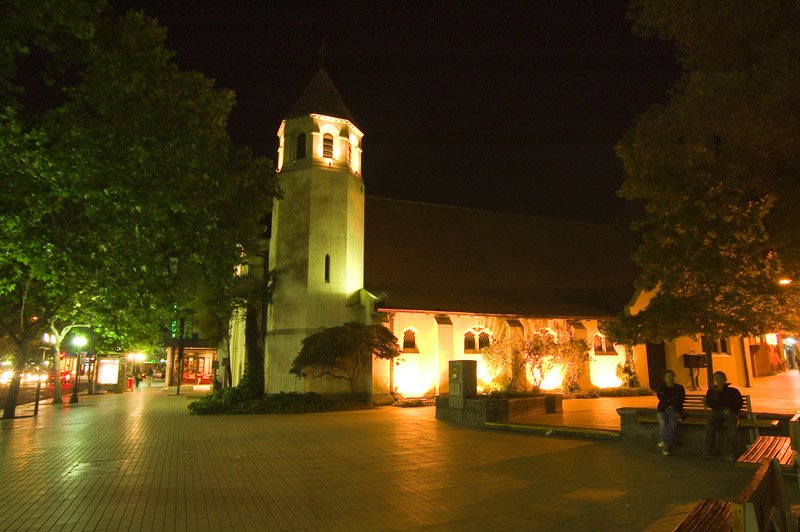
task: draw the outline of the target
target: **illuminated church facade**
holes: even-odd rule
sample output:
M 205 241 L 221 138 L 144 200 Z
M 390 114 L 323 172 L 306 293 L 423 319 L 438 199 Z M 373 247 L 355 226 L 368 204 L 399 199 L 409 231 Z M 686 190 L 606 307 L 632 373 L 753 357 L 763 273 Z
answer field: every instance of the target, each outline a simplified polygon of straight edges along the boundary
M 581 388 L 619 386 L 617 367 L 625 361 L 624 349 L 606 340 L 598 329 L 599 321 L 612 318 L 627 305 L 643 305 L 641 293 L 632 299 L 636 269 L 629 259 L 631 246 L 615 227 L 367 196 L 367 181 L 362 174 L 363 134 L 324 69 L 320 69 L 280 125 L 277 164 L 283 197 L 273 203 L 268 269 L 276 275 L 268 313 L 265 355 L 265 392 L 308 391 L 332 394 L 349 393 L 349 384 L 333 378 L 299 378 L 288 372 L 305 336 L 349 321 L 383 324 L 395 334 L 404 354 L 396 361 L 373 359 L 360 378 L 359 389 L 380 403 L 397 393 L 409 397 L 447 393 L 449 360 L 470 359 L 478 361 L 480 384 L 487 389 L 502 376 L 494 375 L 483 359 L 483 350 L 500 339 L 570 331 L 574 337 L 586 339 L 590 355 L 580 381 Z M 648 363 L 657 373 L 668 367 L 679 370 L 681 345 L 639 346 L 634 350 L 638 372 L 644 385 L 658 376 L 648 375 Z M 233 330 L 229 363 L 235 385 L 243 369 L 244 345 L 241 322 Z M 562 383 L 562 373 L 557 367 L 544 378 L 541 388 L 558 388 Z M 748 372 L 746 362 L 726 368 L 735 375 Z

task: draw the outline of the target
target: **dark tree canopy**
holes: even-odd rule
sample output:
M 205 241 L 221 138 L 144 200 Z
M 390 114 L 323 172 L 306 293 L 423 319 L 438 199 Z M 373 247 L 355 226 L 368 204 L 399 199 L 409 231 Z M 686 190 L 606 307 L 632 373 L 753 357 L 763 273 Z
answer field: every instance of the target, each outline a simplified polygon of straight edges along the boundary
M 771 1 L 755 2 L 740 0 L 725 2 L 636 0 L 630 10 L 635 30 L 643 36 L 655 36 L 675 42 L 684 71 L 665 105 L 656 105 L 638 118 L 635 126 L 615 147 L 627 174 L 619 195 L 643 203 L 644 214 L 633 227 L 641 232 L 642 240 L 634 258 L 642 270 L 636 287 L 656 293 L 647 309 L 633 317 L 623 316 L 611 333 L 616 339 L 636 343 L 703 334 L 713 338 L 796 328 L 800 259 L 797 251 L 800 240 L 800 105 L 800 2 Z M 778 284 L 782 278 L 796 280 L 788 286 Z
M 5 191 L 0 197 L 0 335 L 15 347 L 19 364 L 28 352 L 27 346 L 52 324 L 90 322 L 100 343 L 94 349 L 158 344 L 176 303 L 182 308 L 191 305 L 197 283 L 228 283 L 243 250 L 255 248 L 260 231 L 259 222 L 277 193 L 273 170 L 269 160 L 254 158 L 248 149 L 233 145 L 226 130 L 227 118 L 235 102 L 233 91 L 221 89 L 200 73 L 181 71 L 173 61 L 173 53 L 164 48 L 165 29 L 138 12 L 114 17 L 104 1 L 78 0 L 10 1 L 1 6 L 6 23 L 0 31 L 0 154 L 4 162 L 0 174 Z M 169 272 L 170 259 L 178 259 L 181 271 L 192 271 L 192 285 L 177 281 Z

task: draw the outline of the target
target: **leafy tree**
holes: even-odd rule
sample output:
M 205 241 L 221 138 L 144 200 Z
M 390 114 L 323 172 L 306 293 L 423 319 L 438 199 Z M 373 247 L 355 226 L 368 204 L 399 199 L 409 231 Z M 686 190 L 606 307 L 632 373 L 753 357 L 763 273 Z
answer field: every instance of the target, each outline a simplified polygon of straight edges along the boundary
M 580 389 L 579 380 L 585 369 L 586 363 L 589 359 L 589 346 L 586 341 L 575 337 L 573 328 L 569 325 L 565 323 L 556 329 L 557 345 L 556 358 L 563 368 L 564 372 L 563 388 L 568 391 L 575 391 Z
M 165 30 L 138 12 L 114 17 L 103 1 L 77 0 L 29 2 L 13 0 L 2 5 L 4 18 L 15 22 L 0 29 L 0 103 L 0 154 L 5 162 L 0 171 L 5 193 L 0 197 L 0 336 L 13 347 L 16 367 L 20 368 L 42 331 L 91 322 L 101 346 L 126 348 L 144 343 L 157 344 L 175 302 L 183 309 L 192 307 L 195 294 L 176 283 L 169 272 L 170 257 L 193 269 L 200 280 L 230 277 L 242 251 L 256 248 L 262 215 L 277 192 L 272 164 L 233 144 L 224 128 L 235 99 L 231 91 L 220 89 L 198 72 L 181 72 L 164 46 Z M 42 82 L 40 87 L 21 87 L 16 73 L 20 66 L 37 67 Z M 14 379 L 3 416 L 13 416 L 19 379 Z M 44 87 L 57 97 L 40 99 Z
M 525 341 L 515 337 L 507 336 L 494 341 L 487 347 L 482 350 L 482 356 L 488 367 L 495 376 L 495 381 L 501 381 L 502 386 L 509 391 L 518 391 L 524 388 L 524 379 L 527 362 L 525 355 Z
M 199 287 L 196 305 L 195 323 L 199 331 L 206 340 L 223 344 L 227 352 L 230 353 L 231 321 L 242 315 L 245 323 L 245 367 L 239 386 L 245 391 L 244 396 L 251 398 L 261 397 L 264 392 L 264 344 L 266 328 L 265 318 L 271 295 L 273 276 L 269 271 L 265 276 L 247 269 L 245 274 L 216 279 L 214 284 L 206 283 Z M 226 378 L 231 377 L 228 371 Z
M 635 0 L 630 11 L 637 34 L 658 37 L 674 42 L 684 71 L 665 105 L 656 105 L 638 118 L 635 126 L 615 147 L 625 167 L 625 179 L 619 195 L 643 203 L 644 213 L 634 226 L 641 234 L 641 243 L 633 258 L 641 269 L 636 288 L 655 293 L 648 307 L 635 316 L 621 316 L 614 338 L 629 344 L 703 335 L 711 339 L 783 329 L 797 330 L 798 283 L 785 287 L 777 285 L 780 278 L 796 278 L 800 272 L 800 257 L 796 252 L 800 239 L 800 189 L 798 185 L 800 126 L 800 72 L 799 3 L 778 1 L 751 2 L 740 0 L 727 2 Z
M 525 359 L 528 365 L 529 371 L 528 373 L 532 384 L 535 389 L 540 388 L 542 382 L 547 375 L 558 363 L 558 346 L 552 333 L 546 329 L 542 329 L 525 340 L 523 347 Z
M 301 351 L 293 361 L 289 372 L 303 377 L 312 376 L 319 377 L 327 375 L 337 379 L 342 379 L 348 381 L 353 398 L 358 399 L 357 386 L 358 379 L 368 366 L 370 357 L 375 356 L 382 359 L 392 359 L 400 356 L 401 352 L 397 338 L 385 327 L 378 325 L 365 325 L 354 322 L 349 322 L 339 326 L 325 328 L 303 339 Z

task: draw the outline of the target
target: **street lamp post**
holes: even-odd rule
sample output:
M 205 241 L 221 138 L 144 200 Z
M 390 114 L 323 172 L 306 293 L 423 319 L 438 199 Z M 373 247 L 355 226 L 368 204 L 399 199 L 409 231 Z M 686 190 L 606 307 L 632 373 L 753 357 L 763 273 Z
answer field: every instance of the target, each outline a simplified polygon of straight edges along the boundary
M 80 336 L 80 335 L 73 338 L 72 343 L 74 346 L 78 347 L 78 351 L 77 355 L 75 377 L 73 384 L 73 389 L 69 403 L 72 404 L 78 403 L 78 393 L 80 372 L 82 348 L 86 346 L 87 340 L 85 336 Z
M 45 364 L 47 350 L 54 346 L 56 343 L 56 337 L 47 333 L 43 333 L 42 340 L 43 344 L 40 348 L 42 351 L 41 363 L 37 375 L 37 382 L 35 396 L 34 416 L 38 416 L 39 405 L 41 389 L 41 371 Z

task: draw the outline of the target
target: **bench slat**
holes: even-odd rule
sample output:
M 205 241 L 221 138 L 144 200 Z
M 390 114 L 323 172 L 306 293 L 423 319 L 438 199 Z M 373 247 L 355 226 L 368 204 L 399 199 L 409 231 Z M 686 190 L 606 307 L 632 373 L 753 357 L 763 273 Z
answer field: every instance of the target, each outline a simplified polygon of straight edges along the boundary
M 774 523 L 776 530 L 797 531 L 796 519 L 792 513 L 786 495 L 780 467 L 776 459 L 762 461 L 756 473 L 746 487 L 730 502 L 706 499 L 701 499 L 675 529 L 680 531 L 725 530 L 734 530 L 738 532 L 747 532 L 774 528 L 770 527 Z M 757 449 L 775 451 L 784 449 L 783 443 L 764 439 L 758 442 Z M 728 506 L 722 514 L 723 504 Z
M 737 465 L 753 466 L 757 466 L 765 459 L 777 459 L 783 469 L 788 469 L 794 468 L 796 464 L 797 452 L 791 448 L 791 438 L 783 436 L 759 436 L 754 443 L 737 461 Z
M 678 526 L 673 530 L 683 532 L 693 532 L 725 530 L 730 530 L 732 518 L 731 502 L 704 498 L 699 500 L 693 509 L 684 518 Z
M 743 428 L 777 428 L 780 424 L 779 420 L 761 419 L 754 419 L 750 420 L 746 419 L 740 419 L 739 426 Z M 692 416 L 691 415 L 681 420 L 681 424 L 697 426 L 705 425 L 708 417 Z M 655 424 L 659 422 L 655 415 L 640 415 L 636 417 L 636 422 L 648 424 Z

